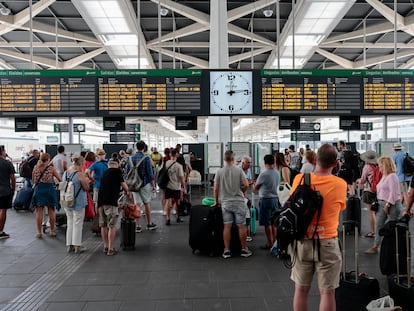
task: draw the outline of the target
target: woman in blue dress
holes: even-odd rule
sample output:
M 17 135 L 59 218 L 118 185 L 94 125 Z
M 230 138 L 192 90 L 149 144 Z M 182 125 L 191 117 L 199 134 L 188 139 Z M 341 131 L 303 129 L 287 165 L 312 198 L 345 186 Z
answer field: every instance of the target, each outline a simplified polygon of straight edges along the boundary
M 58 204 L 57 192 L 55 187 L 54 176 L 59 182 L 61 179 L 59 174 L 50 161 L 50 155 L 47 153 L 43 153 L 40 157 L 37 165 L 33 168 L 32 179 L 34 183 L 34 191 L 31 204 L 36 208 L 36 224 L 37 232 L 36 237 L 40 239 L 43 236 L 42 231 L 43 209 L 47 206 L 50 225 L 50 237 L 56 237 L 55 224 L 55 208 Z

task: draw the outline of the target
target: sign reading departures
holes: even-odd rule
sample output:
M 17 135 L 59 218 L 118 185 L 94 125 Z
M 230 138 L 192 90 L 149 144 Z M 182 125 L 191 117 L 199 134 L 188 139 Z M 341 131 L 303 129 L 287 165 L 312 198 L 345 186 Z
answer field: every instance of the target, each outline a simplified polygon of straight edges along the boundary
M 235 70 L 197 70 L 47 70 L 43 71 L 29 70 L 16 71 L 8 70 L 0 71 L 0 116 L 8 117 L 23 116 L 41 117 L 60 116 L 90 117 L 147 115 L 154 116 L 263 115 L 302 115 L 340 115 L 401 114 L 414 114 L 414 70 L 408 70 Z

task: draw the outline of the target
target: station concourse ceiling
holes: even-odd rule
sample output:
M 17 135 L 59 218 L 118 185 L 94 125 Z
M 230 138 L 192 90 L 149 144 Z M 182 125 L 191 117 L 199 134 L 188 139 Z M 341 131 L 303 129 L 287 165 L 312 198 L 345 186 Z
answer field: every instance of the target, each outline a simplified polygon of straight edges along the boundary
M 131 0 L 71 0 L 32 0 L 32 7 L 27 0 L 0 1 L 0 69 L 92 69 L 105 70 L 127 68 L 172 69 L 209 68 L 210 1 Z M 301 69 L 409 69 L 414 67 L 414 0 L 399 0 L 394 12 L 394 0 L 279 0 L 239 1 L 227 0 L 228 20 L 229 69 L 268 69 L 272 68 Z M 268 126 L 258 126 L 259 130 L 267 130 L 278 123 L 271 119 Z M 123 36 L 132 40 L 119 40 Z M 203 120 L 199 125 L 199 130 L 204 124 Z M 250 125 L 247 130 L 252 131 Z

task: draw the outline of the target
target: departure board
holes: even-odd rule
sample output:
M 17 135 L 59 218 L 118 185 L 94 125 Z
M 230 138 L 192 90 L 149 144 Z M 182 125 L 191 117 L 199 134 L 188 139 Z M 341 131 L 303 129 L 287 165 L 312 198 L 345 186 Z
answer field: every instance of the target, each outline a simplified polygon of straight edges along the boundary
M 412 113 L 414 109 L 414 77 L 411 70 L 396 71 L 390 70 L 384 70 L 382 71 L 367 71 L 365 77 L 363 77 L 364 96 L 363 105 L 363 111 L 368 111 L 372 113 L 389 114 L 400 114 L 403 110 L 403 113 Z
M 279 70 L 275 71 L 269 70 L 263 70 L 261 77 L 262 90 L 261 101 L 261 110 L 263 115 L 284 114 L 295 114 L 306 115 L 313 114 L 317 115 L 332 114 L 360 114 L 361 90 L 360 78 L 346 75 L 330 75 L 328 71 L 311 71 Z
M 77 77 L 75 76 L 66 77 L 63 73 L 53 77 L 53 71 L 46 74 L 46 71 L 6 71 L 0 73 L 0 111 L 2 115 L 26 115 L 47 116 L 59 114 L 60 115 L 87 115 L 91 113 L 95 113 L 95 82 L 96 78 L 84 76 Z
M 105 76 L 98 77 L 98 109 L 101 114 L 106 113 L 111 114 L 136 115 L 138 110 L 141 115 L 198 115 L 203 114 L 201 107 L 201 70 L 150 70 L 146 71 L 132 71 L 127 77 L 124 71 L 108 71 L 102 72 Z

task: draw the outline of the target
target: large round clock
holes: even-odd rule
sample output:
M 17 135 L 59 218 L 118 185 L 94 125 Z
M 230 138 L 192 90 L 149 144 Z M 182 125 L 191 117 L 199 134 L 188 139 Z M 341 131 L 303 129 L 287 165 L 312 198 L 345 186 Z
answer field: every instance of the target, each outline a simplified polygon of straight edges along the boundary
M 246 71 L 210 71 L 210 114 L 221 114 L 225 115 L 240 114 L 253 114 L 252 77 L 252 72 Z

